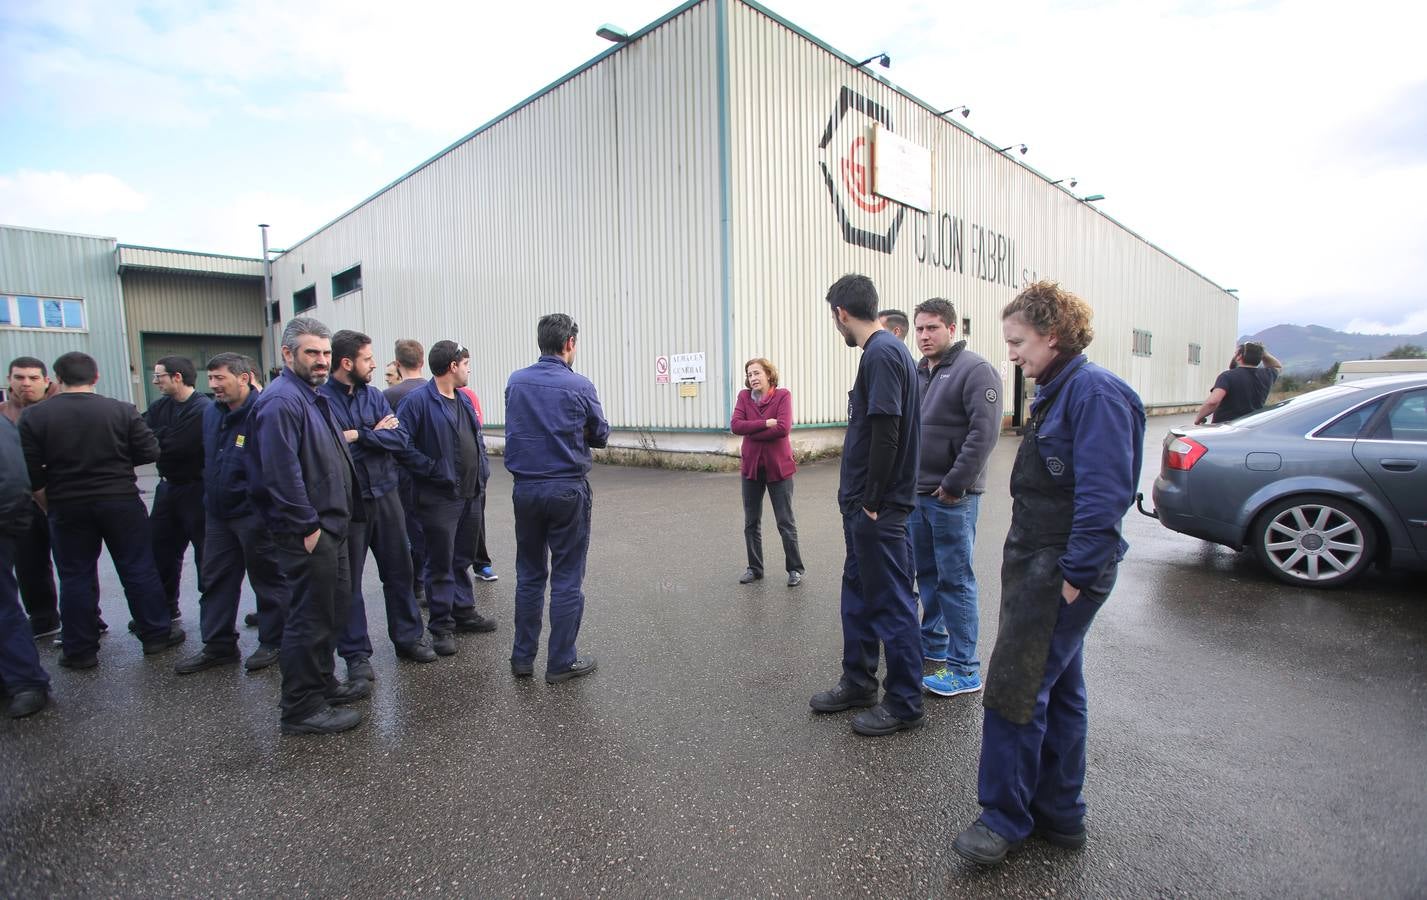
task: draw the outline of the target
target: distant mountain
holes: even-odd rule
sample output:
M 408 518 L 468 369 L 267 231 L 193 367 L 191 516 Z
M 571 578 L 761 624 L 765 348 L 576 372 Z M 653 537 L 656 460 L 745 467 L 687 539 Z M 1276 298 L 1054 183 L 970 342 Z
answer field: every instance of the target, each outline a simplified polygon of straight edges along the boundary
M 1347 333 L 1316 325 L 1304 326 L 1281 324 L 1263 330 L 1253 335 L 1241 336 L 1239 341 L 1252 340 L 1262 342 L 1268 351 L 1283 362 L 1285 373 L 1298 373 L 1325 370 L 1336 362 L 1359 359 L 1378 358 L 1400 345 L 1411 344 L 1427 347 L 1427 332 L 1414 335 L 1394 335 Z

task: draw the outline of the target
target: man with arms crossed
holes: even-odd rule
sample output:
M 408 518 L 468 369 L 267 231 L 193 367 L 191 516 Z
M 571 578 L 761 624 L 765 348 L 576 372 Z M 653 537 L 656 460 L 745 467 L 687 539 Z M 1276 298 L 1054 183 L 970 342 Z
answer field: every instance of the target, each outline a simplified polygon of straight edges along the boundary
M 919 628 L 912 586 L 911 554 L 906 521 L 916 504 L 919 428 L 918 386 L 915 365 L 905 345 L 884 328 L 877 319 L 878 294 L 870 278 L 848 274 L 831 286 L 827 298 L 836 327 L 848 347 L 863 348 L 849 406 L 849 417 L 842 459 L 838 500 L 842 512 L 846 551 L 841 597 L 843 636 L 843 675 L 835 688 L 814 695 L 809 703 L 816 712 L 831 713 L 857 707 L 870 707 L 852 718 L 855 732 L 874 737 L 924 725 Z M 877 676 L 879 644 L 886 649 L 887 669 L 885 698 L 879 704 Z
M 957 322 L 955 306 L 943 298 L 933 298 L 916 306 L 914 323 L 917 345 L 924 358 L 917 368 L 921 399 L 920 464 L 916 483 L 917 505 L 908 520 L 922 605 L 922 654 L 928 660 L 944 663 L 936 673 L 923 679 L 924 689 L 944 697 L 981 690 L 977 643 L 979 620 L 977 587 L 972 558 L 980 496 L 984 492 L 988 459 L 998 440 L 1002 414 L 999 373 L 985 359 L 967 349 L 965 341 L 955 341 Z

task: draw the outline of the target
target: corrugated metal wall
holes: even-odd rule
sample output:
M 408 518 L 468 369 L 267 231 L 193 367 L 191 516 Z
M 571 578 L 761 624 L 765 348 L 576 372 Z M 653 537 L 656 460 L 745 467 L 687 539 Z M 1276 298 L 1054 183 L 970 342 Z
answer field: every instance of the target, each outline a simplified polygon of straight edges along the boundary
M 315 284 L 319 304 L 311 313 L 334 328 L 353 327 L 373 336 L 379 361 L 389 362 L 395 338 L 457 339 L 473 349 L 472 380 L 492 424 L 504 420 L 503 389 L 509 373 L 537 359 L 535 325 L 540 314 L 568 311 L 582 327 L 576 369 L 592 378 L 616 427 L 693 428 L 722 425 L 725 401 L 712 375 L 696 399 L 680 399 L 673 385 L 655 385 L 656 355 L 704 351 L 712 367 L 721 356 L 723 316 L 719 286 L 719 187 L 715 7 L 707 2 L 687 11 L 508 115 L 284 254 L 274 264 L 274 296 L 281 300 L 284 322 L 293 316 L 292 292 Z M 333 301 L 331 276 L 360 263 L 364 288 Z
M 824 298 L 828 285 L 845 272 L 861 272 L 875 279 L 884 307 L 912 308 L 927 297 L 946 296 L 972 324 L 970 347 L 999 365 L 1005 358 L 998 313 L 1023 284 L 1042 276 L 1058 280 L 1093 304 L 1097 337 L 1088 355 L 1130 381 L 1149 405 L 1201 401 L 1236 340 L 1237 300 L 1081 202 L 864 71 L 856 70 L 809 39 L 751 7 L 733 1 L 729 6 L 733 230 L 733 356 L 738 360 L 765 355 L 782 366 L 802 423 L 842 421 L 859 354 L 846 348 L 833 328 Z M 932 151 L 934 214 L 906 210 L 889 254 L 845 241 L 821 162 L 826 165 L 852 225 L 885 236 L 902 208 L 894 203 L 876 213 L 858 209 L 840 169 L 857 137 L 871 143 L 871 122 L 880 116 L 900 136 Z M 1131 357 L 1132 331 L 1138 328 L 1153 332 L 1153 356 Z M 954 232 L 961 240 L 960 271 L 932 264 L 937 256 L 949 257 Z M 1203 365 L 1186 365 L 1189 342 L 1204 346 Z M 978 277 L 977 245 L 995 249 L 979 255 L 992 277 Z M 844 89 L 852 90 L 851 108 L 838 119 Z M 819 148 L 832 119 L 832 141 Z M 931 222 L 933 248 L 923 245 Z
M 76 235 L 0 226 L 0 293 L 82 299 L 84 303 L 87 332 L 0 327 L 0 365 L 18 356 L 35 356 L 50 366 L 60 354 L 78 350 L 92 355 L 100 366 L 100 379 L 95 389 L 100 393 L 132 402 L 132 377 L 126 343 L 124 313 L 120 283 L 115 267 L 115 239 Z
M 248 337 L 258 339 L 264 336 L 263 287 L 261 279 L 209 277 L 193 274 L 128 270 L 121 277 L 130 330 L 129 353 L 132 360 L 141 361 L 140 337 L 145 333 Z M 133 402 L 146 407 L 143 383 L 135 385 Z

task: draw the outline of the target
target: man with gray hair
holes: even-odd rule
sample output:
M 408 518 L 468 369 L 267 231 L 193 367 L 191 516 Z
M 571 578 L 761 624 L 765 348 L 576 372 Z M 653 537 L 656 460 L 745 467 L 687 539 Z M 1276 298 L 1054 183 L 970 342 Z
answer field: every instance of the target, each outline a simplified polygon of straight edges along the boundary
M 271 530 L 279 567 L 291 590 L 290 608 L 283 632 L 280 659 L 282 673 L 281 728 L 284 734 L 330 734 L 354 728 L 363 718 L 356 710 L 335 708 L 369 696 L 371 683 L 363 679 L 339 684 L 334 675 L 334 642 L 346 622 L 351 595 L 346 532 L 353 514 L 362 515 L 354 495 L 355 471 L 342 434 L 317 387 L 326 382 L 331 365 L 331 331 L 319 321 L 308 316 L 289 320 L 281 341 L 284 368 L 255 402 L 246 466 L 253 502 Z

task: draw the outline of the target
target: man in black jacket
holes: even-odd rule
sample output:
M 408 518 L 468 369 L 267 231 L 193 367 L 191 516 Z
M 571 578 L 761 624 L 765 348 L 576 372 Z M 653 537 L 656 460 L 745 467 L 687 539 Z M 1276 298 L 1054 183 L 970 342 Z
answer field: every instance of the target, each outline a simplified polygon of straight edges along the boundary
M 56 397 L 27 409 L 19 419 L 22 444 L 35 500 L 48 512 L 54 556 L 59 576 L 63 650 L 59 662 L 69 668 L 91 668 L 98 664 L 98 559 L 102 543 L 107 548 L 124 588 L 137 633 L 146 654 L 159 653 L 182 642 L 186 635 L 171 619 L 153 557 L 148 514 L 139 495 L 134 467 L 157 460 L 160 446 L 133 405 L 95 394 L 99 366 L 88 354 L 73 352 L 60 356 L 52 367 L 62 390 Z
M 195 391 L 196 369 L 190 358 L 168 356 L 158 360 L 153 369 L 153 380 L 162 394 L 144 413 L 144 420 L 159 441 L 160 451 L 157 467 L 161 479 L 155 494 L 151 515 L 154 557 L 172 617 L 180 618 L 179 585 L 185 552 L 190 542 L 194 550 L 194 562 L 201 578 L 205 527 L 203 475 L 204 451 L 202 439 L 204 414 L 212 401 Z

